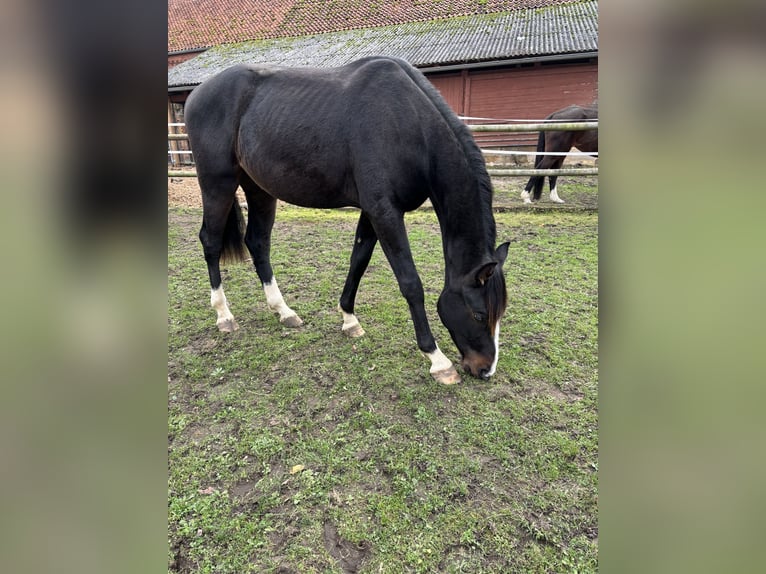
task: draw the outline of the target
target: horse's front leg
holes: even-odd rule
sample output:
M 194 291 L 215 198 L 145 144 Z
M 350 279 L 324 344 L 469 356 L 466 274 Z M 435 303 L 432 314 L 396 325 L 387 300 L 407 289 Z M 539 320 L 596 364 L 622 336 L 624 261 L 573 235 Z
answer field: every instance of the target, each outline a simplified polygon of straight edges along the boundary
M 417 343 L 419 348 L 431 361 L 430 373 L 437 382 L 448 385 L 459 383 L 460 377 L 452 362 L 440 351 L 431 331 L 424 307 L 424 293 L 421 281 L 415 267 L 406 233 L 403 217 L 395 220 L 392 218 L 377 224 L 377 232 L 379 240 L 398 282 L 400 290 L 408 304 L 415 329 Z
M 359 337 L 364 335 L 364 331 L 354 313 L 355 299 L 360 281 L 368 265 L 377 242 L 377 235 L 368 217 L 362 212 L 359 219 L 352 251 L 349 270 L 339 304 L 339 308 L 343 316 L 342 332 L 350 337 Z

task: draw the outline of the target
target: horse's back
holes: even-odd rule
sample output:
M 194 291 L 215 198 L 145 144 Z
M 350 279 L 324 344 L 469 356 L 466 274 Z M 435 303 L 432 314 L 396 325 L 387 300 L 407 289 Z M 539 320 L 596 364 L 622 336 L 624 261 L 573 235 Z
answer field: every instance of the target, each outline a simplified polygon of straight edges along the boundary
M 550 114 L 546 119 L 553 119 L 575 121 L 585 121 L 598 119 L 598 108 L 594 106 L 589 106 L 571 105 Z
M 241 169 L 264 190 L 278 198 L 300 205 L 316 207 L 360 206 L 359 180 L 367 178 L 370 186 L 389 179 L 392 187 L 421 186 L 429 169 L 427 152 L 430 142 L 444 140 L 434 136 L 434 130 L 445 129 L 432 100 L 414 80 L 404 61 L 381 57 L 369 57 L 338 68 L 276 68 L 240 65 L 227 69 L 196 88 L 187 102 L 187 127 L 198 170 L 219 169 L 225 164 Z M 406 203 L 422 202 L 428 192 L 424 190 L 421 196 Z
M 332 116 L 348 113 L 350 107 L 356 107 L 387 99 L 385 94 L 378 93 L 375 101 L 365 97 L 364 91 L 387 85 L 390 92 L 398 91 L 401 96 L 402 84 L 406 77 L 401 68 L 405 62 L 377 56 L 371 56 L 337 68 L 290 68 L 242 64 L 231 66 L 207 80 L 192 91 L 185 105 L 186 124 L 190 131 L 199 131 L 209 126 L 218 129 L 238 126 L 242 120 L 259 121 L 264 125 L 277 120 L 285 124 L 303 122 L 309 117 L 316 118 L 316 122 L 338 119 Z M 255 112 L 263 112 L 259 117 Z
M 589 153 L 598 152 L 598 129 L 590 129 L 586 130 L 563 131 L 546 131 L 546 151 L 569 151 L 573 146 L 582 152 Z M 547 119 L 575 122 L 598 120 L 598 106 L 590 106 L 570 105 L 549 115 Z

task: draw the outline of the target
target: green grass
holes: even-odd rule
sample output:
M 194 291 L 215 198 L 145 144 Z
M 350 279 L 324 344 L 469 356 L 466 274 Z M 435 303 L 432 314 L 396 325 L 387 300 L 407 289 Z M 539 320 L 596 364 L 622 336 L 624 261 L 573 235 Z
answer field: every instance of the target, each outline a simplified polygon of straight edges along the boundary
M 298 329 L 283 328 L 268 308 L 254 270 L 247 264 L 230 265 L 224 272 L 224 288 L 241 330 L 231 334 L 218 334 L 209 300 L 208 276 L 197 238 L 200 210 L 171 209 L 169 213 L 168 562 L 170 572 L 327 572 L 595 572 L 597 568 L 597 214 L 586 212 L 512 212 L 496 214 L 499 241 L 512 241 L 505 267 L 510 303 L 501 331 L 501 354 L 496 375 L 488 382 L 467 377 L 456 387 L 440 387 L 428 374 L 429 362 L 417 351 L 411 319 L 386 260 L 378 247 L 358 292 L 356 313 L 368 334 L 352 341 L 341 334 L 337 301 L 345 277 L 357 216 L 353 210 L 319 211 L 280 206 L 273 236 L 272 262 L 285 299 L 306 323 Z M 440 348 L 454 360 L 458 353 L 434 311 L 444 276 L 440 237 L 434 213 L 423 209 L 406 217 L 414 255 L 425 288 L 427 311 Z
M 564 200 L 564 205 L 551 202 L 549 198 L 550 188 L 548 179 L 545 180 L 543 190 L 539 202 L 531 205 L 523 203 L 520 194 L 527 184 L 528 178 L 524 177 L 499 177 L 493 179 L 494 196 L 493 201 L 495 208 L 503 210 L 521 210 L 525 212 L 544 210 L 551 210 L 569 212 L 575 210 L 594 210 L 598 208 L 598 176 L 560 176 L 557 181 L 557 188 L 560 198 Z

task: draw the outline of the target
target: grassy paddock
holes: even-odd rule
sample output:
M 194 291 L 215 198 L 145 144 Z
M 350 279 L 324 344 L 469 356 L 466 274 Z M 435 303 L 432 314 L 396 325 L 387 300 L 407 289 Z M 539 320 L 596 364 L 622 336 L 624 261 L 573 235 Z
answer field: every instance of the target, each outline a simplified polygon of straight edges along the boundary
M 363 572 L 590 572 L 597 571 L 597 213 L 511 212 L 496 214 L 499 241 L 512 241 L 506 267 L 510 304 L 501 332 L 501 355 L 496 374 L 488 383 L 467 377 L 456 387 L 441 387 L 428 376 L 429 363 L 417 350 L 409 312 L 381 250 L 377 248 L 357 297 L 357 316 L 368 334 L 352 341 L 341 334 L 337 301 L 345 277 L 357 216 L 356 211 L 319 211 L 280 206 L 273 236 L 273 265 L 285 299 L 306 322 L 298 329 L 282 328 L 267 307 L 256 274 L 249 265 L 236 264 L 224 269 L 224 287 L 240 330 L 232 334 L 218 334 L 209 300 L 207 273 L 196 236 L 201 216 L 199 209 L 169 210 L 168 569 L 172 572 L 260 573 Z M 439 346 L 455 361 L 457 351 L 434 311 L 444 277 L 439 229 L 433 212 L 422 210 L 406 217 L 414 255 L 426 292 L 426 306 Z

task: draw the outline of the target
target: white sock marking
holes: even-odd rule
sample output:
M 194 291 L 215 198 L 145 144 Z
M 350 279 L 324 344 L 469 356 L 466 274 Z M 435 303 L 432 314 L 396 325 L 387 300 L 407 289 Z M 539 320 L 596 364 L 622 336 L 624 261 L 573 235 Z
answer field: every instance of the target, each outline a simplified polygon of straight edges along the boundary
M 494 344 L 495 342 L 495 357 L 491 366 L 488 376 L 494 375 L 497 365 L 499 357 L 499 344 L 500 326 L 500 322 L 498 321 L 495 327 Z
M 341 309 L 343 317 L 343 322 L 342 331 L 346 332 L 351 329 L 353 329 L 357 326 L 361 326 L 358 320 L 353 313 L 347 313 Z
M 217 324 L 235 319 L 230 311 L 222 285 L 215 289 L 211 289 L 211 306 L 217 313 Z
M 441 351 L 437 346 L 435 351 L 431 353 L 425 353 L 430 360 L 432 364 L 429 372 L 432 374 L 441 371 L 447 370 L 453 367 L 452 363 Z
M 220 286 L 216 289 L 211 289 L 211 306 L 217 311 L 219 319 L 223 318 L 225 319 L 232 318 L 232 315 L 229 309 L 227 300 L 222 286 Z
M 276 279 L 273 276 L 270 281 L 263 284 L 264 291 L 266 296 L 267 304 L 271 310 L 279 314 L 281 322 L 288 318 L 298 316 L 295 312 L 287 306 L 279 289 Z
M 554 187 L 550 192 L 550 200 L 557 203 L 564 203 L 564 202 L 558 195 L 557 191 L 557 187 Z
M 521 193 L 521 199 L 522 197 L 524 203 L 532 203 L 531 201 L 529 192 L 525 190 L 524 189 Z

